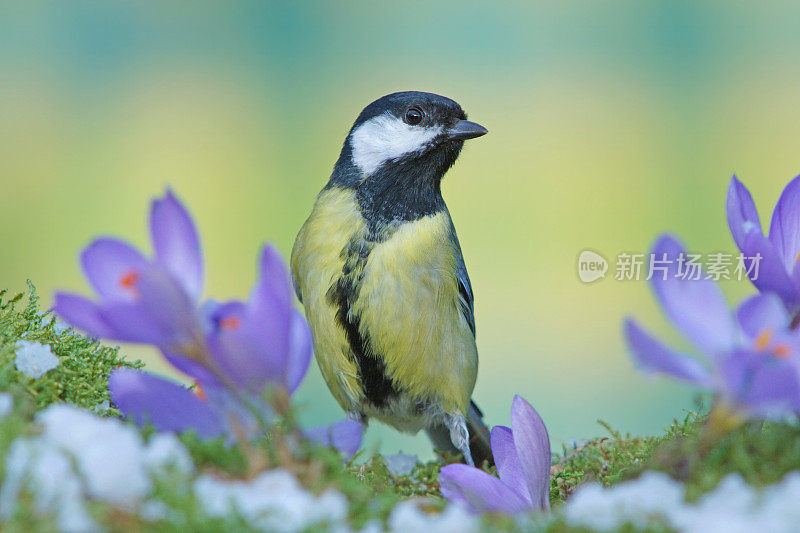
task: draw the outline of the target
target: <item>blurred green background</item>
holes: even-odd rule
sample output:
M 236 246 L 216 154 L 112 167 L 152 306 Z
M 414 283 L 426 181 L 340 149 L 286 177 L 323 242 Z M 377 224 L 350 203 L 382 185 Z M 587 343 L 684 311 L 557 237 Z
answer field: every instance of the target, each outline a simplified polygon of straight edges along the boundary
M 646 283 L 607 279 L 586 286 L 577 279 L 576 259 L 588 247 L 611 259 L 621 252 L 645 252 L 659 231 L 674 231 L 697 252 L 734 251 L 724 217 L 725 191 L 734 171 L 751 188 L 765 220 L 784 184 L 800 169 L 800 38 L 797 6 L 743 2 L 660 2 L 416 3 L 154 3 L 64 2 L 47 5 L 2 3 L 0 15 L 0 286 L 20 291 L 31 277 L 48 303 L 55 289 L 88 290 L 77 265 L 78 250 L 97 234 L 119 234 L 147 248 L 146 217 L 148 200 L 170 184 L 189 205 L 201 230 L 208 264 L 208 294 L 219 298 L 244 297 L 254 280 L 256 251 L 263 241 L 274 241 L 286 257 L 319 189 L 324 185 L 352 120 L 367 103 L 386 93 L 408 89 L 431 91 L 454 98 L 491 133 L 469 144 L 443 184 L 474 286 L 481 367 L 475 395 L 490 423 L 508 423 L 512 394 L 522 394 L 539 409 L 557 446 L 569 439 L 601 435 L 598 418 L 631 433 L 655 433 L 693 404 L 693 390 L 634 372 L 619 334 L 622 317 L 635 313 L 652 329 L 677 341 L 652 301 Z M 319 423 L 342 416 L 314 367 L 299 394 L 305 420 Z M 430 454 L 424 437 L 406 437 L 375 424 L 369 434 L 369 446 Z M 155 371 L 165 369 L 153 352 L 125 346 L 130 357 L 143 357 Z M 725 285 L 732 300 L 752 291 L 743 281 Z

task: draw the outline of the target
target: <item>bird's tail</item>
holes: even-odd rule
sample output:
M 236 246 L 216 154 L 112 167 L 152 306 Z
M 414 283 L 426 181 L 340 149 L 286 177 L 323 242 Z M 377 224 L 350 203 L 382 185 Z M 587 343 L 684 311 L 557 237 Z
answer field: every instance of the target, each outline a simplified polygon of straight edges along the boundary
M 483 414 L 474 402 L 470 401 L 466 419 L 469 438 L 470 451 L 474 462 L 476 466 L 482 466 L 486 462 L 490 466 L 495 465 L 490 445 L 490 431 L 483 421 Z M 436 450 L 447 453 L 460 454 L 459 450 L 452 443 L 449 429 L 442 425 L 438 425 L 428 429 L 427 432 Z

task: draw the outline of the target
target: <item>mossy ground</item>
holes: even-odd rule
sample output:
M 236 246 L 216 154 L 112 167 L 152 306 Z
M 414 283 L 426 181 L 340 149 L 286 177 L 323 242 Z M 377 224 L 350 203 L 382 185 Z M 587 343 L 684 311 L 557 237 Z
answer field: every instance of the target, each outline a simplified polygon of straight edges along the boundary
M 694 498 L 714 488 L 725 475 L 738 471 L 750 484 L 763 485 L 777 481 L 788 471 L 800 469 L 800 429 L 795 421 L 783 423 L 749 423 L 710 441 L 705 417 L 701 408 L 676 421 L 658 437 L 625 436 L 603 424 L 606 435 L 572 449 L 565 449 L 553 461 L 550 497 L 553 508 L 563 504 L 580 484 L 590 481 L 611 485 L 637 476 L 646 469 L 661 470 L 686 484 L 689 497 Z M 141 363 L 126 361 L 116 348 L 106 347 L 69 329 L 57 333 L 55 317 L 40 311 L 33 286 L 28 295 L 10 296 L 0 291 L 0 390 L 11 392 L 15 399 L 14 413 L 0 420 L 0 458 L 4 456 L 14 438 L 35 431 L 31 423 L 35 412 L 55 402 L 65 402 L 91 409 L 109 400 L 107 386 L 109 372 L 121 365 L 140 367 Z M 372 519 L 385 520 L 396 503 L 411 496 L 428 497 L 432 510 L 444 506 L 438 487 L 439 461 L 419 464 L 409 476 L 393 477 L 380 456 L 365 458 L 358 456 L 343 468 L 336 452 L 307 446 L 289 453 L 285 444 L 290 435 L 287 431 L 269 437 L 249 448 L 230 448 L 220 441 L 202 442 L 190 434 L 181 436 L 198 469 L 226 477 L 247 477 L 263 467 L 279 466 L 293 470 L 304 485 L 316 493 L 333 486 L 349 498 L 352 523 L 357 527 Z M 166 479 L 156 485 L 156 496 L 180 511 L 184 522 L 147 523 L 148 528 L 158 531 L 190 530 L 195 531 L 244 530 L 248 529 L 236 515 L 224 520 L 207 518 L 188 492 Z M 14 349 L 21 338 L 49 344 L 61 364 L 39 379 L 28 378 L 16 370 Z M 100 521 L 118 531 L 134 531 L 144 527 L 137 517 L 98 504 L 93 510 Z M 7 531 L 52 531 L 51 522 L 35 515 L 29 502 L 21 506 L 14 520 L 4 526 Z M 535 524 L 524 525 L 508 517 L 488 516 L 486 524 L 495 530 L 535 529 Z M 549 531 L 571 531 L 562 521 L 552 522 L 545 528 Z M 106 411 L 108 416 L 119 415 L 113 408 Z M 0 480 L 4 462 L 0 460 Z
M 43 408 L 55 402 L 64 402 L 87 408 L 93 408 L 109 400 L 107 382 L 109 373 L 118 366 L 142 367 L 141 363 L 127 361 L 119 355 L 118 349 L 104 346 L 70 329 L 57 333 L 57 319 L 50 313 L 41 312 L 38 306 L 38 296 L 33 286 L 29 283 L 30 291 L 26 299 L 22 293 L 9 298 L 4 290 L 0 291 L 0 390 L 14 392 L 16 396 L 33 405 L 36 410 Z M 17 342 L 24 339 L 50 345 L 54 354 L 59 358 L 60 364 L 41 379 L 27 378 L 15 368 L 15 351 Z

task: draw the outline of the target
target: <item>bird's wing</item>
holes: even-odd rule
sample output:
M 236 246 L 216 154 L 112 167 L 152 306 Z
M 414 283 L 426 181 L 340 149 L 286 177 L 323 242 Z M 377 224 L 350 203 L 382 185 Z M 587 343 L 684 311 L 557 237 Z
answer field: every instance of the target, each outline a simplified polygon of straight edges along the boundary
M 457 268 L 457 277 L 459 288 L 459 302 L 461 305 L 461 311 L 469 326 L 474 337 L 476 331 L 474 313 L 474 298 L 471 285 L 463 258 L 459 256 Z
M 467 322 L 472 333 L 475 337 L 476 330 L 474 312 L 474 296 L 459 242 L 454 227 L 451 221 L 451 238 L 456 250 L 456 271 L 459 293 L 459 301 L 462 314 Z
M 293 285 L 296 295 L 300 303 L 303 304 L 303 299 L 300 284 L 300 276 L 298 270 L 300 268 L 299 264 L 302 259 L 302 250 L 304 243 L 306 224 L 304 224 L 299 231 L 293 246 L 290 258 L 290 266 Z

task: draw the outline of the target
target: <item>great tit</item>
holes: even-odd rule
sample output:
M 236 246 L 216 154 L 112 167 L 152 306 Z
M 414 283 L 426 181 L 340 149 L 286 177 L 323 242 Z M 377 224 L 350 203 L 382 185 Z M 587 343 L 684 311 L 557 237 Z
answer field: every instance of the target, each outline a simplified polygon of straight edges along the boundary
M 348 134 L 329 181 L 317 197 L 311 213 L 300 230 L 293 247 L 291 265 L 295 286 L 313 333 L 315 356 L 330 391 L 349 416 L 365 423 L 372 417 L 409 434 L 425 429 L 439 451 L 460 452 L 467 464 L 493 462 L 488 435 L 479 410 L 471 399 L 478 371 L 473 294 L 457 235 L 441 191 L 441 179 L 457 159 L 465 141 L 487 134 L 487 128 L 468 120 L 459 103 L 436 94 L 412 91 L 389 94 L 371 103 L 360 113 Z

